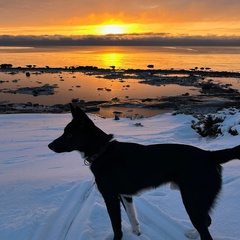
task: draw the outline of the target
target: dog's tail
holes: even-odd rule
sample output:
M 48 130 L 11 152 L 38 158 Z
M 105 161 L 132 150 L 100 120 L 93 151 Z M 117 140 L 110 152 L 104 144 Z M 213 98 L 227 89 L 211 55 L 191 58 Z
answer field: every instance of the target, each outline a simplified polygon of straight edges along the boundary
M 216 164 L 223 164 L 235 159 L 240 159 L 240 145 L 232 148 L 220 150 L 215 151 L 211 151 L 211 157 Z

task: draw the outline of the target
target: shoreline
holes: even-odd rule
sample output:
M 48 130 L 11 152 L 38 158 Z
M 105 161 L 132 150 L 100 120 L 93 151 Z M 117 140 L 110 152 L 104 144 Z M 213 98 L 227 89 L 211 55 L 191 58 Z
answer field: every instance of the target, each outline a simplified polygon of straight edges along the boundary
M 154 69 L 154 66 L 150 65 L 149 64 L 149 68 L 143 69 L 135 69 L 131 68 L 125 69 L 115 69 L 115 66 L 111 66 L 108 68 L 100 68 L 96 66 L 80 66 L 74 67 L 76 66 L 64 67 L 47 67 L 49 66 L 43 67 L 7 67 L 5 68 L 0 66 L 0 72 L 12 72 L 12 74 L 16 73 L 20 71 L 27 72 L 35 72 L 37 71 L 45 73 L 58 73 L 59 71 L 70 72 L 83 72 L 83 73 L 87 72 L 106 73 L 122 73 L 120 72 L 129 73 L 137 73 L 141 72 L 144 73 L 144 72 L 156 74 L 158 73 L 163 74 L 198 74 L 202 76 L 215 77 L 240 77 L 240 72 L 226 71 L 215 71 L 208 67 L 204 68 L 203 67 L 199 68 L 197 67 L 192 69 L 186 70 L 188 69 Z
M 199 88 L 199 94 L 193 95 L 186 93 L 181 95 L 161 97 L 145 98 L 127 98 L 123 99 L 116 97 L 108 101 L 101 101 L 94 99 L 91 101 L 86 101 L 76 98 L 70 101 L 89 112 L 102 115 L 101 110 L 106 113 L 106 109 L 112 109 L 112 116 L 116 115 L 121 116 L 144 116 L 144 114 L 135 114 L 134 111 L 148 109 L 148 111 L 155 111 L 156 113 L 167 112 L 176 112 L 192 114 L 203 114 L 212 113 L 222 109 L 231 107 L 240 108 L 240 95 L 238 90 L 231 88 L 231 84 L 224 84 L 215 83 L 210 80 L 206 81 L 205 79 L 212 78 L 233 78 L 240 79 L 240 72 L 214 71 L 208 68 L 204 69 L 195 68 L 190 70 L 180 69 L 154 69 L 152 65 L 147 69 L 115 69 L 114 65 L 109 68 L 105 69 L 92 66 L 78 66 L 80 67 L 51 68 L 47 67 L 43 68 L 22 67 L 0 68 L 0 72 L 6 73 L 14 75 L 20 72 L 25 74 L 71 72 L 69 73 L 79 72 L 113 81 L 116 80 L 124 81 L 126 79 L 137 79 L 140 84 L 146 84 L 156 86 L 172 83 L 182 86 L 193 86 Z M 19 113 L 64 113 L 69 111 L 69 103 L 61 104 L 41 104 L 28 102 L 24 103 L 16 103 L 0 101 L 0 114 Z M 24 94 L 32 94 L 33 90 L 28 88 L 29 93 L 24 92 Z M 37 89 L 34 94 L 40 94 Z M 45 94 L 52 95 L 54 91 Z M 14 92 L 15 95 L 23 92 Z

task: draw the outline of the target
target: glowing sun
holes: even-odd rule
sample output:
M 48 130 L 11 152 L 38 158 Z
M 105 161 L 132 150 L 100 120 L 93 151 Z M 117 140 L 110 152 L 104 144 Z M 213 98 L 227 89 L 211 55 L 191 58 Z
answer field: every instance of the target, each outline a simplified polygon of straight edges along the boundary
M 111 25 L 106 25 L 102 26 L 101 30 L 101 34 L 107 35 L 108 34 L 123 34 L 127 32 L 124 26 L 125 25 L 117 24 L 109 24 Z

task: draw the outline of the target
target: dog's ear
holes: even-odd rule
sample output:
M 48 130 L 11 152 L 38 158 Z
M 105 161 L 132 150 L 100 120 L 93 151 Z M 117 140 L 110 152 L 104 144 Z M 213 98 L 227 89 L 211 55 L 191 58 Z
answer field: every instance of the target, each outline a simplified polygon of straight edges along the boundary
M 76 115 L 76 110 L 74 106 L 72 106 L 74 105 L 70 103 L 69 106 L 70 104 L 70 108 L 72 115 L 72 117 L 74 118 L 78 117 Z
M 88 118 L 84 111 L 79 107 L 77 106 L 75 110 L 77 111 L 75 111 L 77 118 L 86 118 L 87 117 Z
M 94 123 L 92 121 L 87 115 L 80 107 L 76 107 L 76 111 L 77 119 L 80 121 L 82 126 L 85 127 L 90 127 L 94 125 Z
M 87 115 L 81 108 L 77 106 L 76 108 L 71 104 L 70 103 L 70 107 L 72 115 L 75 120 L 79 121 L 81 126 L 83 127 L 86 126 L 90 126 L 95 124 L 92 121 Z

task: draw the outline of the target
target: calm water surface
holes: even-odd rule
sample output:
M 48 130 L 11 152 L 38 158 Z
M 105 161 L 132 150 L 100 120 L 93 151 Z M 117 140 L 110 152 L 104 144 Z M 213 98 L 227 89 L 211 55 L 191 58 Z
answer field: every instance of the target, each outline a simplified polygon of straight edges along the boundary
M 0 63 L 10 63 L 15 66 L 25 66 L 28 64 L 34 64 L 38 67 L 43 67 L 48 66 L 53 67 L 76 66 L 87 66 L 85 65 L 96 66 L 106 68 L 113 65 L 118 69 L 122 68 L 126 69 L 131 68 L 135 68 L 146 69 L 148 64 L 153 64 L 156 69 L 188 69 L 196 67 L 209 67 L 213 70 L 224 71 L 240 71 L 240 47 L 120 47 L 83 46 L 79 47 L 36 47 L 32 48 L 4 47 L 0 47 Z
M 0 84 L 0 87 L 3 91 L 0 91 L 0 101 L 21 102 L 28 102 L 44 104 L 49 104 L 66 103 L 70 101 L 74 98 L 78 98 L 86 101 L 99 100 L 109 101 L 110 99 L 118 97 L 123 99 L 134 98 L 152 98 L 166 96 L 176 96 L 188 92 L 195 95 L 198 91 L 193 87 L 180 86 L 173 84 L 158 86 L 154 86 L 143 84 L 139 84 L 137 80 L 129 79 L 122 82 L 117 79 L 113 80 L 98 78 L 94 76 L 89 76 L 79 72 L 72 73 L 62 71 L 64 72 L 55 73 L 31 74 L 31 77 L 26 77 L 26 74 L 22 72 L 12 75 L 8 73 L 4 73 L 0 72 L 0 80 L 5 80 L 6 82 Z M 39 87 L 45 84 L 57 84 L 58 88 L 55 89 L 56 93 L 53 95 L 48 96 L 40 95 L 36 97 L 24 94 L 15 94 L 5 93 L 4 94 L 4 89 L 16 89 L 20 87 Z M 112 90 L 106 92 L 106 88 Z

